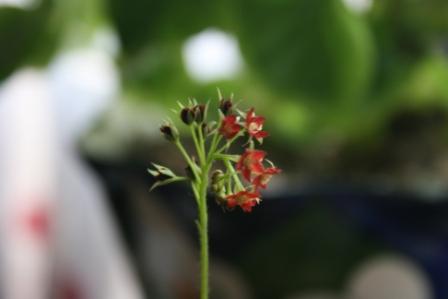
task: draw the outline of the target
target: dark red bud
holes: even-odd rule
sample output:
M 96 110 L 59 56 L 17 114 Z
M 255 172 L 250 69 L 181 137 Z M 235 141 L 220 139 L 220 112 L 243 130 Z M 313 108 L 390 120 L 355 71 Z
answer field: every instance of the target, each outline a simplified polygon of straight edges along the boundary
M 194 113 L 194 117 L 196 122 L 198 123 L 202 123 L 204 119 L 205 109 L 205 105 L 201 104 L 194 106 L 192 109 Z
M 181 111 L 180 116 L 182 120 L 185 124 L 189 125 L 193 122 L 195 118 L 195 113 L 191 110 L 193 109 L 187 108 L 183 108 Z
M 225 116 L 231 113 L 232 108 L 233 104 L 231 100 L 229 99 L 221 99 L 220 102 L 219 108 L 221 111 Z
M 175 141 L 178 137 L 178 133 L 177 129 L 172 126 L 168 124 L 166 125 L 162 125 L 160 128 L 160 130 L 163 134 L 166 139 L 170 141 Z

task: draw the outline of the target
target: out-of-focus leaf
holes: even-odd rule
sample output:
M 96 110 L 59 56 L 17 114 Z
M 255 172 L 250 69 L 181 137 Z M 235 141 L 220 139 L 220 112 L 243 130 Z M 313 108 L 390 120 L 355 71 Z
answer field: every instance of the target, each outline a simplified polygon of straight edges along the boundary
M 292 91 L 296 94 L 304 95 L 312 99 L 317 98 L 328 100 L 350 99 L 363 95 L 369 83 L 373 54 L 371 39 L 369 32 L 365 24 L 355 16 L 348 12 L 339 0 L 294 0 L 275 1 L 259 0 L 239 1 L 241 14 L 239 19 L 241 26 L 238 35 L 244 56 L 253 69 L 257 70 L 265 80 L 266 84 L 270 84 L 280 90 Z
M 212 8 L 215 1 L 203 0 L 182 1 L 172 0 L 148 0 L 144 1 L 140 0 L 110 0 L 110 12 L 119 32 L 122 41 L 124 52 L 132 54 L 153 41 L 172 39 L 183 39 L 192 34 L 214 23 L 213 12 Z
M 186 73 L 182 59 L 182 46 L 186 39 L 196 33 L 209 27 L 230 28 L 234 22 L 234 16 L 231 12 L 232 1 L 222 0 L 196 0 L 190 1 L 168 0 L 109 0 L 109 12 L 119 34 L 123 50 L 120 65 L 123 71 L 124 85 L 125 89 L 130 90 L 139 97 L 146 98 L 148 93 L 166 103 L 165 99 L 169 98 L 175 100 L 178 95 L 183 95 L 199 88 L 199 84 L 195 83 Z
M 369 14 L 369 18 L 377 46 L 378 57 L 373 88 L 375 97 L 382 94 L 390 92 L 394 92 L 394 89 L 407 79 L 413 68 L 423 58 L 436 48 L 441 46 L 448 33 L 448 1 L 442 0 L 378 0 L 373 2 L 373 8 Z

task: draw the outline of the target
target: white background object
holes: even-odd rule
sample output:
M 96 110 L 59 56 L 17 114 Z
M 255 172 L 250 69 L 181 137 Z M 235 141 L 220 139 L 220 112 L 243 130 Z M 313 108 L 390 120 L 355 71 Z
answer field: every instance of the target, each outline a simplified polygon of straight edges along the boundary
M 215 29 L 207 29 L 193 36 L 186 41 L 183 48 L 183 57 L 186 69 L 189 75 L 194 79 L 200 82 L 208 82 L 225 79 L 230 79 L 237 75 L 242 66 L 242 59 L 237 40 L 234 36 Z

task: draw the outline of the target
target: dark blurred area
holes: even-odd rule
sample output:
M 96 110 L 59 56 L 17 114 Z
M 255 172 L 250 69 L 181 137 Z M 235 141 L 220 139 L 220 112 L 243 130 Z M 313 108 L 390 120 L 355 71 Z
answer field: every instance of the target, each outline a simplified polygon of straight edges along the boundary
M 115 232 L 134 275 L 133 280 L 142 297 L 116 295 L 116 298 L 142 298 L 181 299 L 198 298 L 198 250 L 195 203 L 187 185 L 175 184 L 148 192 L 153 180 L 145 171 L 151 162 L 164 164 L 181 173 L 185 166 L 176 149 L 159 134 L 158 127 L 167 115 L 180 124 L 169 109 L 190 97 L 217 105 L 217 87 L 226 95 L 234 94 L 242 107 L 256 107 L 258 112 L 266 117 L 266 128 L 270 133 L 263 146 L 283 172 L 264 195 L 265 201 L 250 214 L 224 211 L 210 199 L 211 298 L 308 299 L 447 299 L 448 292 L 448 0 L 191 0 L 0 0 L 0 106 L 0 112 L 9 116 L 14 96 L 11 85 L 38 98 L 32 83 L 13 84 L 24 72 L 37 71 L 47 91 L 48 127 L 28 126 L 42 143 L 51 144 L 48 164 L 50 169 L 85 167 L 78 175 L 88 181 L 98 180 L 95 188 L 103 189 Z M 0 141 L 11 148 L 0 160 L 0 166 L 19 153 L 42 160 L 33 143 L 24 150 L 10 140 L 19 140 L 29 132 L 18 122 L 5 122 Z M 39 114 L 24 102 L 16 116 L 27 123 Z M 69 292 L 66 298 L 113 298 L 105 295 L 75 296 Z M 50 189 L 72 190 L 56 179 Z M 9 273 L 6 269 L 0 277 L 7 282 Z M 73 231 L 84 229 L 74 220 Z M 82 251 L 73 255 L 83 261 Z M 10 295 L 6 299 L 27 298 Z M 11 176 L 5 169 L 3 177 Z

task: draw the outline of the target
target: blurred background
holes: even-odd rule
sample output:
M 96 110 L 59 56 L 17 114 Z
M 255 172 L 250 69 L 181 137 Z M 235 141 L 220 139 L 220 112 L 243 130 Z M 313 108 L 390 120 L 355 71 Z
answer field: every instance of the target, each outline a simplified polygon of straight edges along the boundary
M 265 128 L 272 134 L 263 144 L 270 157 L 283 171 L 264 195 L 264 201 L 250 215 L 237 211 L 228 214 L 210 200 L 211 298 L 306 299 L 448 299 L 448 1 L 444 0 L 99 0 L 0 0 L 0 297 L 7 299 L 103 299 L 141 298 L 180 299 L 198 298 L 198 244 L 195 226 L 196 208 L 187 185 L 177 184 L 148 192 L 153 181 L 146 171 L 152 160 L 182 173 L 184 167 L 180 155 L 159 135 L 158 127 L 174 106 L 190 97 L 217 104 L 217 86 L 228 97 L 232 92 L 243 107 L 255 106 L 267 119 Z

